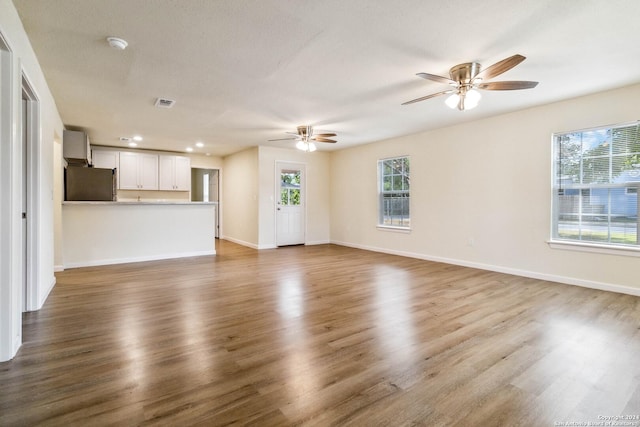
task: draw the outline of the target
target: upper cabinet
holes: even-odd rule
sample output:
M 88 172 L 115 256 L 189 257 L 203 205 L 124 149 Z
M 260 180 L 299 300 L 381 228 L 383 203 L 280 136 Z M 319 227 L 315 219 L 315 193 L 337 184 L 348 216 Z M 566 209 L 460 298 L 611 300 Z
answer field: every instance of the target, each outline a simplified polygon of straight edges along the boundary
M 191 187 L 191 173 L 190 160 L 188 157 L 168 155 L 159 155 L 159 190 L 176 191 L 190 191 Z
M 118 178 L 118 190 L 150 190 L 173 191 L 191 191 L 191 167 L 190 158 L 183 156 L 169 155 L 127 151 L 119 151 L 106 148 L 93 148 L 93 167 L 110 169 L 117 168 Z
M 158 155 L 134 152 L 125 152 L 123 151 L 119 153 L 118 188 L 124 190 L 158 190 Z
M 111 150 L 102 150 L 92 149 L 92 159 L 93 167 L 98 168 L 105 168 L 110 169 L 119 168 L 119 152 Z

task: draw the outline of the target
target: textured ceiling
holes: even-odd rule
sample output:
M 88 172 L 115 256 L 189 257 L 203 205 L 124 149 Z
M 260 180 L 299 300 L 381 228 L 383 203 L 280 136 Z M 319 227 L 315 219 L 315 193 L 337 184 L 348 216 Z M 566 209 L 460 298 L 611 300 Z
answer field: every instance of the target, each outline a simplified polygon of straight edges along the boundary
M 546 0 L 526 1 L 500 0 L 439 2 L 420 0 L 377 1 L 361 0 L 14 0 L 66 126 L 85 128 L 94 144 L 121 146 L 120 136 L 143 135 L 139 148 L 180 151 L 200 140 L 206 145 L 194 151 L 223 156 L 255 145 L 294 147 L 291 141 L 269 142 L 302 124 L 337 133 L 338 144 L 321 144 L 320 149 L 338 149 L 472 120 L 640 82 L 640 0 Z M 447 76 L 451 65 L 477 60 L 485 67 L 518 52 L 528 60 L 493 80 L 539 80 L 537 88 L 523 91 L 484 91 L 478 108 L 462 112 L 445 107 L 443 97 L 405 106 L 400 103 L 448 88 L 415 76 L 419 71 Z M 111 49 L 106 42 L 107 35 L 125 38 L 130 45 L 123 51 Z M 173 109 L 160 109 L 153 106 L 158 96 L 176 100 Z

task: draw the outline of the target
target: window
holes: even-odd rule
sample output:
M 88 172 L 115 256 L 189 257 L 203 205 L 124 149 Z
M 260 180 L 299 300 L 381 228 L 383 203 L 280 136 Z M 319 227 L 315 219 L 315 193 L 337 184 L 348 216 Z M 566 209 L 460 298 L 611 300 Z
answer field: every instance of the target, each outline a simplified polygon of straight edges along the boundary
M 602 245 L 640 247 L 639 222 L 638 214 L 639 208 L 638 189 L 640 185 L 640 128 L 636 123 L 609 127 L 557 134 L 553 135 L 554 151 L 553 231 L 553 240 L 577 241 Z
M 287 206 L 300 205 L 300 191 L 301 175 L 299 170 L 282 170 L 281 172 L 280 201 L 281 205 Z
M 381 226 L 406 228 L 410 228 L 410 163 L 409 156 L 378 160 L 379 174 L 379 218 L 378 225 Z

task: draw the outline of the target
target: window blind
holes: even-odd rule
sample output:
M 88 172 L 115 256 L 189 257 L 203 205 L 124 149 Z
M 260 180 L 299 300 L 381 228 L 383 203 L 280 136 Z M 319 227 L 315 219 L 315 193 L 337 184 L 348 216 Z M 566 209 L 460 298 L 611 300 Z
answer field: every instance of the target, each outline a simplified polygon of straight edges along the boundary
M 608 127 L 554 134 L 554 161 L 553 238 L 603 244 L 639 246 L 638 197 L 638 187 L 640 187 L 640 127 L 636 123 Z

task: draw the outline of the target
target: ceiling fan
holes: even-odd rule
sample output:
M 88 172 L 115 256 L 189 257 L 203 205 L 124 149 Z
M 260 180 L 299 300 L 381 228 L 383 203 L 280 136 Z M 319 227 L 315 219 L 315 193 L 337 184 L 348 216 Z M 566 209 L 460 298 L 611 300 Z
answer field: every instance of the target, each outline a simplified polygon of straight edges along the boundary
M 407 105 L 443 95 L 452 94 L 445 102 L 451 108 L 457 108 L 461 111 L 471 109 L 476 107 L 481 97 L 480 93 L 475 89 L 490 90 L 516 90 L 533 88 L 537 86 L 538 82 L 530 81 L 508 81 L 484 82 L 511 69 L 526 59 L 523 55 L 516 54 L 498 62 L 482 70 L 479 63 L 474 62 L 458 64 L 449 70 L 450 78 L 426 73 L 417 73 L 419 77 L 452 86 L 454 88 L 408 101 L 401 105 Z
M 315 151 L 316 147 L 313 141 L 328 143 L 336 143 L 337 141 L 329 138 L 335 137 L 336 133 L 327 133 L 313 134 L 313 126 L 306 125 L 306 126 L 297 126 L 297 133 L 291 132 L 285 132 L 294 136 L 292 137 L 268 140 L 270 141 L 297 140 L 296 147 L 301 150 L 311 152 Z

